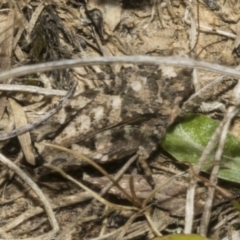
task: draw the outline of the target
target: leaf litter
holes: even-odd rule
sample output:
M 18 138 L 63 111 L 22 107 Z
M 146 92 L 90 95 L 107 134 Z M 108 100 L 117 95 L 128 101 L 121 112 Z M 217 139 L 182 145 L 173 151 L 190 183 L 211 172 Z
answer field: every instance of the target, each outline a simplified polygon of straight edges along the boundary
M 129 63 L 113 65 L 105 65 L 77 66 L 70 68 L 40 72 L 36 69 L 31 75 L 15 76 L 1 82 L 0 89 L 0 134 L 6 134 L 21 126 L 37 121 L 56 107 L 71 87 L 70 83 L 75 80 L 78 84 L 73 98 L 69 100 L 63 108 L 38 127 L 17 137 L 0 141 L 1 157 L 7 157 L 19 170 L 9 170 L 2 161 L 1 177 L 2 203 L 0 235 L 4 239 L 150 239 L 161 234 L 166 235 L 180 228 L 183 233 L 199 233 L 197 229 L 203 220 L 201 216 L 207 196 L 207 188 L 211 188 L 206 175 L 197 177 L 199 181 L 196 187 L 193 201 L 194 211 L 192 219 L 187 219 L 186 195 L 189 181 L 195 176 L 192 165 L 186 172 L 187 165 L 180 165 L 173 159 L 160 150 L 152 155 L 149 161 L 156 184 L 154 191 L 131 159 L 119 162 L 103 164 L 111 178 L 121 179 L 118 184 L 107 175 L 100 175 L 93 167 L 81 166 L 75 161 L 64 165 L 62 176 L 45 167 L 46 174 L 38 175 L 44 160 L 38 158 L 37 142 L 53 140 L 60 132 L 62 127 L 70 122 L 80 107 L 87 106 L 89 98 L 82 98 L 79 103 L 77 95 L 91 91 L 91 95 L 98 89 L 110 84 L 112 80 L 123 68 L 134 67 Z M 43 2 L 36 0 L 3 1 L 1 5 L 0 18 L 1 29 L 0 40 L 0 50 L 1 54 L 0 67 L 2 72 L 22 66 L 66 59 L 118 56 L 139 55 L 191 57 L 198 60 L 216 63 L 238 69 L 239 32 L 238 25 L 240 4 L 235 1 L 161 1 L 157 0 L 149 1 L 142 0 L 120 1 L 99 0 L 87 1 L 50 0 Z M 220 79 L 221 84 L 217 84 L 190 100 L 186 111 L 201 112 L 221 121 L 231 105 L 238 105 L 236 79 L 204 70 L 195 70 L 192 74 L 195 93 L 215 80 Z M 217 236 L 222 240 L 227 235 L 235 236 L 239 230 L 239 224 L 230 224 L 232 228 L 215 228 L 216 220 L 221 223 L 221 208 L 231 209 L 229 197 L 236 196 L 237 187 L 223 183 L 220 188 L 232 189 L 225 195 L 216 190 L 213 202 L 212 216 L 210 221 L 200 233 L 208 237 Z M 101 203 L 94 198 L 90 191 L 83 191 L 72 182 L 65 179 L 71 177 L 98 193 L 97 199 L 102 198 Z M 46 201 L 39 197 L 26 183 L 25 178 L 33 179 Z M 170 78 L 176 73 L 175 68 L 166 66 L 160 70 Z M 238 135 L 238 118 L 236 117 L 232 129 Z M 66 153 L 62 153 L 62 157 L 56 160 L 65 163 L 65 159 L 71 159 Z M 124 206 L 120 209 L 106 203 L 108 202 Z M 19 172 L 25 171 L 26 176 L 22 179 Z M 231 213 L 226 213 L 224 218 L 228 219 Z M 49 207 L 48 215 L 42 212 Z M 100 191 L 108 185 L 108 190 Z M 10 90 L 5 89 L 9 84 Z

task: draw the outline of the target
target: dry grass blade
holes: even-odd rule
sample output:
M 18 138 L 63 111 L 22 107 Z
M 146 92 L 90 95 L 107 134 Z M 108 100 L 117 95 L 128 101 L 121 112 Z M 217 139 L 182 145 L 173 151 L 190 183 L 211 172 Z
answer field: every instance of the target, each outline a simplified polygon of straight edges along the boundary
M 46 146 L 55 148 L 60 150 L 63 151 L 67 152 L 76 156 L 85 161 L 89 164 L 96 168 L 96 169 L 104 175 L 110 180 L 111 180 L 114 185 L 119 188 L 120 191 L 125 195 L 127 199 L 135 205 L 138 206 L 138 202 L 136 202 L 134 198 L 127 193 L 114 179 L 114 178 L 109 175 L 103 168 L 93 161 L 85 156 L 79 153 L 68 149 L 63 147 L 52 144 L 46 143 L 41 143 Z
M 20 225 L 20 223 L 25 221 L 30 218 L 44 212 L 44 209 L 40 207 L 34 207 L 36 208 L 31 208 L 26 211 L 19 216 L 14 219 L 14 220 L 7 224 L 2 227 L 1 226 L 1 231 L 6 232 L 7 232 L 16 227 Z
M 150 216 L 149 210 L 148 212 L 147 210 L 144 214 L 147 220 L 149 225 L 150 225 L 150 227 L 154 234 L 159 237 L 163 235 L 162 234 L 161 235 L 155 226 Z
M 144 214 L 152 231 L 153 231 L 156 236 L 161 236 L 161 235 L 158 231 L 154 225 L 150 216 L 150 214 L 149 210 L 147 210 L 143 208 L 142 211 L 144 211 Z M 129 182 L 130 180 L 130 190 L 132 195 L 136 201 L 139 201 L 139 205 L 140 204 L 142 205 L 135 193 L 134 189 L 134 185 L 133 176 L 131 176 Z
M 190 175 L 190 179 L 187 192 L 185 207 L 186 211 L 185 209 L 186 214 L 185 217 L 185 222 L 184 233 L 186 233 L 187 234 L 192 232 L 193 221 L 194 215 L 194 201 L 196 181 L 192 175 Z
M 193 174 L 190 179 L 190 180 L 187 193 L 186 210 L 185 221 L 185 226 L 184 233 L 188 234 L 192 232 L 192 228 L 194 213 L 194 200 L 195 190 L 197 179 L 196 180 Z M 218 141 L 220 135 L 226 121 L 222 121 L 218 128 L 215 131 L 204 150 L 198 162 L 198 164 L 195 170 L 196 175 L 198 175 L 201 169 L 202 168 L 207 157 L 216 145 Z
M 48 112 L 41 118 L 37 121 L 18 128 L 9 133 L 4 134 L 0 135 L 0 141 L 3 140 L 9 139 L 27 132 L 39 126 L 40 125 L 52 116 L 57 112 L 67 103 L 68 99 L 72 96 L 77 85 L 76 81 L 75 83 L 73 83 L 69 91 L 66 95 L 66 96 L 62 98 L 59 104 L 54 108 Z
M 219 139 L 220 139 L 217 150 L 215 156 L 215 161 L 219 162 L 220 161 L 225 141 L 226 137 L 227 131 L 232 120 L 236 115 L 239 111 L 238 107 L 231 107 L 223 120 L 212 136 L 204 150 L 201 157 L 200 157 L 196 171 L 194 169 L 194 174 L 192 173 L 187 193 L 186 208 L 185 226 L 184 233 L 192 233 L 192 228 L 194 212 L 194 199 L 196 182 L 197 180 L 194 175 L 198 175 L 207 157 L 216 145 Z M 200 229 L 200 235 L 206 236 L 207 231 L 210 218 L 212 203 L 217 183 L 217 175 L 220 165 L 219 163 L 218 164 L 214 164 L 210 181 L 208 199 L 206 202 L 205 209 L 202 217 Z
M 134 179 L 132 175 L 131 175 L 129 180 L 130 184 L 129 183 L 130 189 L 130 191 L 133 198 L 135 202 L 137 202 L 140 207 L 142 204 L 140 200 L 138 198 L 135 193 L 134 186 Z
M 232 120 L 236 115 L 239 111 L 239 107 L 235 107 L 229 107 L 229 108 L 224 120 L 223 119 L 224 124 L 220 137 L 218 147 L 216 151 L 214 160 L 216 163 L 214 165 L 211 173 L 210 182 L 213 186 L 216 186 L 218 181 L 218 174 L 220 166 L 221 159 L 225 142 L 226 140 L 227 134 L 230 124 Z M 211 215 L 211 212 L 212 206 L 215 190 L 215 188 L 211 187 L 209 187 L 208 192 L 208 198 L 206 201 L 203 213 L 201 220 L 200 229 L 200 233 L 202 236 L 206 236 L 208 228 Z
M 83 189 L 91 194 L 92 196 L 103 204 L 116 209 L 123 210 L 137 210 L 137 208 L 133 207 L 131 207 L 123 206 L 111 203 L 108 201 L 99 196 L 99 195 L 78 181 L 77 181 L 73 178 L 67 174 L 59 168 L 49 164 L 44 164 L 44 166 L 49 168 L 59 173 L 65 178 L 69 180 L 77 185 Z
M 67 93 L 67 91 L 54 89 L 44 88 L 33 86 L 19 85 L 5 84 L 1 84 L 0 87 L 0 91 L 13 92 L 24 92 L 41 94 L 47 96 L 65 96 Z
M 116 240 L 121 240 L 122 238 L 126 233 L 135 219 L 139 216 L 140 212 L 133 214 L 128 220 L 125 224 L 124 227 L 121 228 L 121 232 L 117 234 L 119 235 L 118 236 Z
M 146 208 L 147 205 L 153 197 L 159 190 L 165 186 L 174 179 L 182 176 L 187 173 L 186 172 L 186 171 L 182 172 L 181 172 L 169 178 L 168 180 L 161 184 L 155 187 L 155 188 L 144 201 L 142 205 L 143 208 Z
M 97 200 L 95 199 L 88 204 L 88 205 L 80 215 L 75 221 L 68 225 L 68 227 L 57 236 L 55 240 L 59 240 L 64 239 L 65 235 L 77 224 L 75 223 L 81 224 L 79 223 L 83 221 L 82 220 L 83 216 L 89 211 L 91 207 Z M 137 157 L 137 155 L 132 156 L 127 162 L 114 178 L 116 182 L 120 179 L 123 174 L 136 159 Z M 111 182 L 108 184 L 101 190 L 100 195 L 101 196 L 103 196 L 114 184 Z
M 202 97 L 205 101 L 206 100 L 212 97 L 212 91 L 211 89 L 216 85 L 220 83 L 224 80 L 225 77 L 223 75 L 215 80 L 207 84 L 203 87 L 197 91 L 193 94 L 191 96 L 184 104 L 182 108 L 182 111 L 183 113 L 190 107 L 188 106 L 192 104 L 190 103 L 199 97 L 204 96 Z
M 34 28 L 39 17 L 39 16 L 43 10 L 45 6 L 45 4 L 44 3 L 40 3 L 37 7 L 32 15 L 32 17 L 28 25 L 26 31 L 27 29 L 27 33 L 26 40 L 28 43 L 29 44 L 31 39 L 30 38 L 31 35 L 33 30 L 34 30 Z
M 38 196 L 41 201 L 45 209 L 49 219 L 49 221 L 52 227 L 52 231 L 51 231 L 48 233 L 43 235 L 36 238 L 29 238 L 29 240 L 32 239 L 50 239 L 59 231 L 59 227 L 53 211 L 50 205 L 50 204 L 45 196 L 39 188 L 24 172 L 8 159 L 4 156 L 1 153 L 0 156 L 0 161 L 9 168 L 13 171 L 29 185 Z M 0 230 L 1 232 L 1 228 Z

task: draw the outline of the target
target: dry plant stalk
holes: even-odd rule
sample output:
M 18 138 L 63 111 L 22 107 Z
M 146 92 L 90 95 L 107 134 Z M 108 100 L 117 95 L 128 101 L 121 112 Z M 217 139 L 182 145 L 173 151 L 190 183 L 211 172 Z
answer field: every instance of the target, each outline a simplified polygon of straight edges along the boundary
M 83 189 L 89 193 L 96 199 L 103 204 L 113 208 L 115 208 L 119 210 L 136 210 L 138 209 L 134 207 L 122 206 L 115 204 L 111 203 L 108 201 L 99 196 L 99 195 L 78 181 L 77 181 L 73 178 L 67 174 L 59 168 L 49 164 L 45 164 L 46 167 L 51 169 L 59 173 L 65 178 L 76 184 Z
M 61 69 L 70 68 L 81 66 L 104 65 L 109 64 L 130 63 L 138 65 L 143 65 L 141 64 L 150 65 L 154 65 L 171 66 L 180 67 L 195 68 L 209 71 L 238 78 L 240 78 L 240 71 L 233 68 L 218 64 L 186 58 L 178 57 L 159 57 L 143 55 L 136 55 L 132 56 L 122 56 L 100 57 L 94 57 L 85 59 L 62 60 L 51 62 L 31 65 L 19 67 L 11 70 L 0 73 L 0 82 L 4 81 L 4 80 L 9 78 L 18 77 L 37 72 L 42 72 Z
M 64 238 L 67 233 L 67 232 L 71 231 L 72 227 L 73 229 L 77 223 L 79 224 L 83 221 L 81 220 L 86 213 L 86 212 L 90 210 L 90 208 L 98 201 L 95 199 L 92 200 L 82 212 L 78 218 L 72 223 L 68 225 L 68 227 L 59 234 L 56 238 L 56 240 L 60 240 Z M 124 173 L 129 167 L 137 158 L 137 155 L 132 156 L 127 162 L 118 173 L 114 178 L 114 179 L 116 182 L 121 178 Z M 102 196 L 106 193 L 107 193 L 109 189 L 113 186 L 114 186 L 114 184 L 113 182 L 109 182 L 101 191 L 99 195 Z
M 52 144 L 46 143 L 42 144 L 49 147 L 51 147 L 67 152 L 76 156 L 85 161 L 89 164 L 91 165 L 105 176 L 116 186 L 118 187 L 130 202 L 134 203 L 134 205 L 138 206 L 138 202 L 135 202 L 134 198 L 127 193 L 113 178 L 113 177 L 108 174 L 102 167 L 87 157 L 82 154 L 79 153 L 68 149 L 63 147 Z M 50 168 L 54 166 L 46 165 L 46 164 L 44 165 Z M 60 173 L 63 174 L 62 170 Z M 58 173 L 59 171 L 61 169 L 58 169 Z M 54 169 L 57 170 L 57 169 L 58 168 Z
M 69 91 L 66 95 L 67 96 L 63 97 L 57 106 L 45 114 L 38 120 L 36 122 L 30 123 L 24 126 L 18 128 L 9 133 L 4 134 L 0 135 L 0 141 L 3 140 L 9 139 L 20 135 L 30 131 L 31 130 L 39 126 L 44 122 L 51 117 L 61 109 L 67 102 L 71 96 L 72 96 L 77 85 L 76 81 L 75 83 L 73 83 Z

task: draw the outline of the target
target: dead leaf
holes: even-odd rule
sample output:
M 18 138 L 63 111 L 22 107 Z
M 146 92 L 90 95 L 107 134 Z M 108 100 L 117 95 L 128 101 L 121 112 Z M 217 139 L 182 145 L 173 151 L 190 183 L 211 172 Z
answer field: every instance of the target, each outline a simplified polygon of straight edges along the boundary
M 32 146 L 30 134 L 29 132 L 23 134 L 18 136 L 19 141 L 22 148 L 22 150 L 28 163 L 32 164 L 30 165 L 35 165 L 35 159 Z M 14 99 L 8 98 L 13 113 L 15 124 L 15 128 L 18 128 L 24 126 L 28 124 L 25 113 L 22 108 L 22 106 L 17 103 Z

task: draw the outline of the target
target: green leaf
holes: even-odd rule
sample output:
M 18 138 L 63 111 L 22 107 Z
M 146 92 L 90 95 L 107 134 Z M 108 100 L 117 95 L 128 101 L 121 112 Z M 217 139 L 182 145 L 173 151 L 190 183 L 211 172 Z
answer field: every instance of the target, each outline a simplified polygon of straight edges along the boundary
M 173 156 L 179 161 L 190 163 L 196 165 L 204 149 L 215 130 L 219 126 L 219 122 L 216 121 L 203 115 L 190 114 L 185 116 L 181 122 L 174 125 L 169 129 L 165 137 L 165 138 L 161 144 L 162 148 Z M 224 149 L 222 160 L 219 173 L 219 178 L 238 183 L 240 183 L 240 140 L 232 134 L 228 133 L 227 139 L 225 144 Z M 215 148 L 214 150 L 207 159 L 208 165 L 202 169 L 207 172 L 209 172 L 212 166 L 211 162 L 214 160 Z
M 193 234 L 175 234 L 171 235 L 160 237 L 153 238 L 152 240 L 208 240 L 208 238 L 203 237 L 199 235 Z

